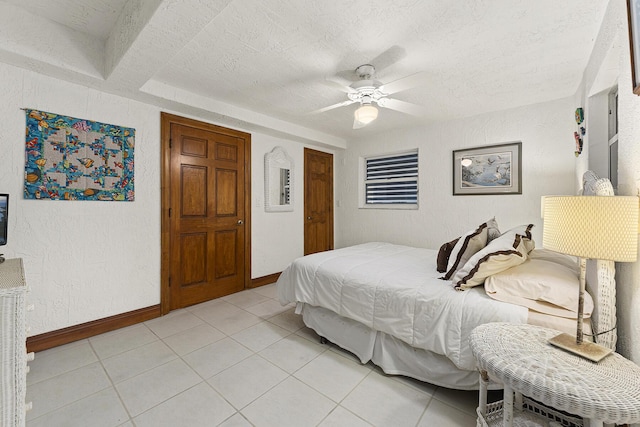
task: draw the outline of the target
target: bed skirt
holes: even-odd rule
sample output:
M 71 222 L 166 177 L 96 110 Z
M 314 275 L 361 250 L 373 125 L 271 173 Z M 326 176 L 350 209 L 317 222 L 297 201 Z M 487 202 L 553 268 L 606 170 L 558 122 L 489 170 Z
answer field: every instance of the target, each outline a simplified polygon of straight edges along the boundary
M 477 371 L 462 370 L 454 365 L 447 357 L 426 350 L 414 348 L 402 341 L 382 332 L 375 331 L 360 323 L 336 314 L 329 310 L 303 303 L 298 303 L 295 313 L 302 314 L 304 323 L 319 335 L 357 356 L 363 364 L 371 361 L 382 369 L 386 374 L 406 376 L 438 386 L 461 390 L 479 390 L 479 376 Z

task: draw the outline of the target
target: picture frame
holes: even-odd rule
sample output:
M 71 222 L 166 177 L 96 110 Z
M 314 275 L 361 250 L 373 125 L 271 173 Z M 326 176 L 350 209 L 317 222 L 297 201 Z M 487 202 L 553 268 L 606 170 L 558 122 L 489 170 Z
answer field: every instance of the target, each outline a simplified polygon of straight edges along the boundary
M 521 157 L 522 145 L 521 141 L 516 141 L 501 144 L 462 149 L 453 151 L 453 195 L 491 195 L 522 194 L 522 161 Z
M 627 8 L 630 48 L 631 70 L 633 93 L 640 96 L 640 0 L 627 0 Z

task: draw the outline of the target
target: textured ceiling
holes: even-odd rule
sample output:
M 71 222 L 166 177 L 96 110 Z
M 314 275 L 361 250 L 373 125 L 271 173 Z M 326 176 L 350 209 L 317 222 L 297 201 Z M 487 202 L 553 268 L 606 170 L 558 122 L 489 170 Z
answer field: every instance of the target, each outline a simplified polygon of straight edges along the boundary
M 7 0 L 6 2 L 23 8 L 33 14 L 53 21 L 80 32 L 89 34 L 103 40 L 107 38 L 123 8 L 127 0 Z
M 345 140 L 382 131 L 526 105 L 573 95 L 580 82 L 608 2 L 572 0 L 469 0 L 454 2 L 439 0 L 368 0 L 364 1 L 270 0 L 0 0 L 0 25 L 32 20 L 57 34 L 55 25 L 73 30 L 78 53 L 63 60 L 31 45 L 21 50 L 21 44 L 38 43 L 37 37 L 29 41 L 17 34 L 22 28 L 0 31 L 0 59 L 29 67 L 35 57 L 40 62 L 39 71 L 74 80 L 106 90 L 175 101 L 205 109 L 219 109 L 218 114 L 241 122 L 254 122 L 303 139 L 330 141 L 332 137 Z M 426 114 L 416 117 L 381 108 L 378 120 L 363 129 L 352 130 L 354 104 L 314 115 L 309 112 L 346 100 L 346 94 L 326 83 L 327 78 L 349 83 L 357 66 L 371 62 L 378 70 L 376 78 L 384 84 L 420 72 L 422 77 L 417 86 L 391 97 L 423 106 Z M 61 37 L 69 38 L 69 32 L 60 30 Z M 97 70 L 103 79 L 94 79 Z M 2 51 L 3 39 L 8 47 Z

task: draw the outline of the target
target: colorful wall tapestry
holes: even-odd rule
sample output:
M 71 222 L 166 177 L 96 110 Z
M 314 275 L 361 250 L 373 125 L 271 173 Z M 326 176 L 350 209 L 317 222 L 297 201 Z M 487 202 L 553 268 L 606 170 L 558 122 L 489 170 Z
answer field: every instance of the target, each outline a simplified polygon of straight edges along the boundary
M 134 151 L 135 129 L 54 114 L 26 108 L 26 155 L 24 195 L 26 199 L 134 201 Z

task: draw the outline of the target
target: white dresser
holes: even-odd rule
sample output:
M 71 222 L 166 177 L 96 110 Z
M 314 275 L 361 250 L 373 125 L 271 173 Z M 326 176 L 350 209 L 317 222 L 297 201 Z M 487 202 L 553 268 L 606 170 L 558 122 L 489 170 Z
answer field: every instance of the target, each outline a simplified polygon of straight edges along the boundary
M 33 354 L 26 355 L 26 338 L 27 330 L 25 318 L 26 307 L 25 300 L 27 289 L 24 275 L 22 259 L 8 259 L 0 265 L 0 407 L 0 426 L 25 426 L 25 411 L 30 408 L 30 404 L 25 404 L 26 386 L 27 360 L 33 358 Z

